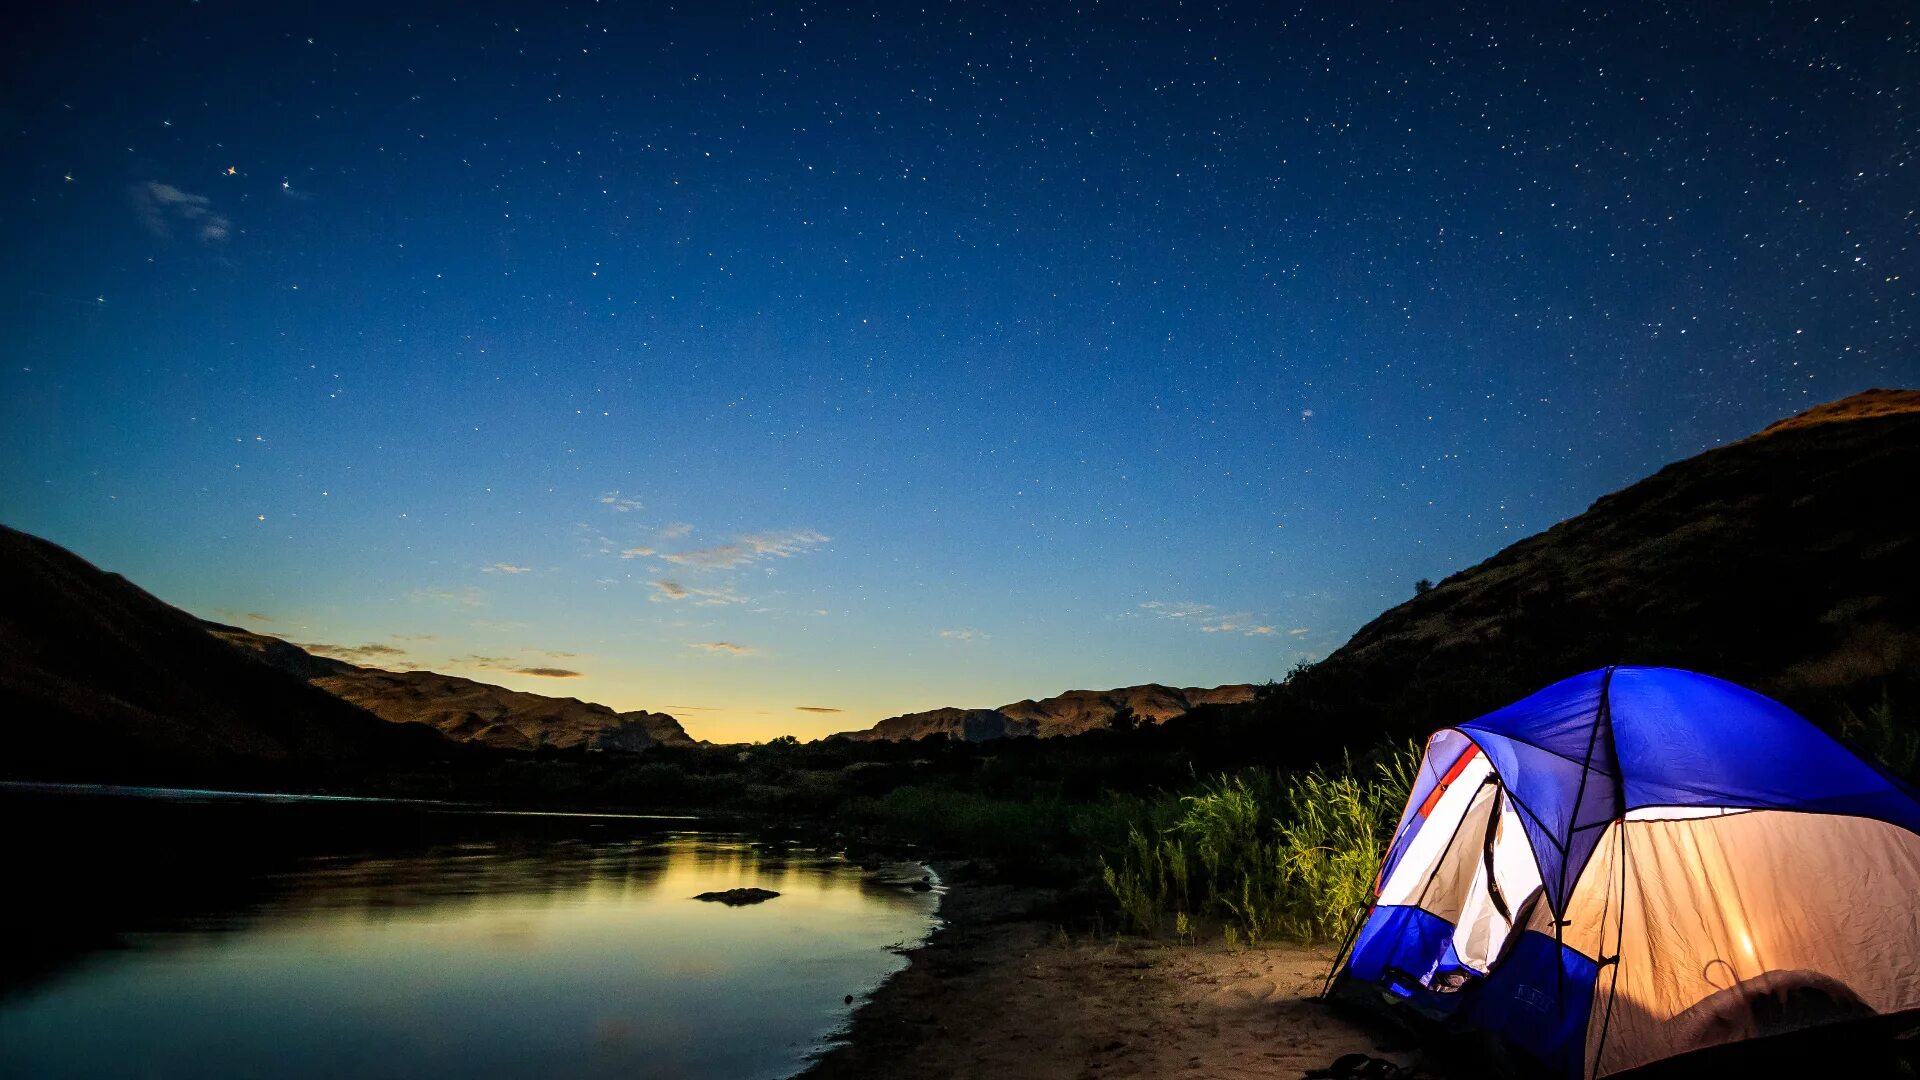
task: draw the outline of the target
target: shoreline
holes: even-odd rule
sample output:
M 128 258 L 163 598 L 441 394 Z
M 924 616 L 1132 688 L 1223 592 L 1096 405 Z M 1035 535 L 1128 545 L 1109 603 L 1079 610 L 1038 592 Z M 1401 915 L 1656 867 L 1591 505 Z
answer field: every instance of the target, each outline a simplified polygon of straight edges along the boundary
M 1411 1066 L 1415 1055 L 1405 1041 L 1354 1022 L 1314 1000 L 1334 953 L 1331 947 L 1287 943 L 1230 949 L 1222 943 L 1182 945 L 1111 935 L 1069 935 L 1056 917 L 1059 895 L 1043 889 L 973 881 L 943 865 L 935 871 L 948 885 L 938 912 L 942 922 L 922 945 L 903 952 L 909 964 L 879 985 L 855 1010 L 847 1025 L 795 1080 L 880 1080 L 909 1074 L 920 1079 L 1038 1080 L 1117 1077 L 1274 1078 L 1325 1067 L 1344 1054 L 1363 1053 Z

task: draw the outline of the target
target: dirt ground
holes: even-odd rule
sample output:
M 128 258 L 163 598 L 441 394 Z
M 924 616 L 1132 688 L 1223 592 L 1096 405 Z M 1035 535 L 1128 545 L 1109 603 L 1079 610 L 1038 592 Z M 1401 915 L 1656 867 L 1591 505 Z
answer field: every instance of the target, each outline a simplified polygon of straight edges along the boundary
M 966 885 L 947 893 L 941 911 L 948 924 L 856 1014 L 846 1043 L 826 1053 L 805 1076 L 809 1079 L 911 1077 L 921 1080 L 1038 1080 L 1042 1078 L 1184 1077 L 1213 1079 L 1294 1077 L 1356 1051 L 1411 1065 L 1411 1054 L 1388 1046 L 1390 1032 L 1369 1032 L 1314 1001 L 1333 954 L 1330 949 L 1286 945 L 1230 950 L 1223 945 L 1172 946 L 1133 939 L 1069 937 L 1034 910 L 1035 894 L 1001 886 Z

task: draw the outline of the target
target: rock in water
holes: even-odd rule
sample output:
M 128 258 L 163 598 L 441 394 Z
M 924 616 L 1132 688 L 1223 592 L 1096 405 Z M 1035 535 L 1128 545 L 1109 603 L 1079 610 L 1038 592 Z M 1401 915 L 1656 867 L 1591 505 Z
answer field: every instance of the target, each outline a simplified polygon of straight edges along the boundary
M 747 887 L 720 891 L 711 891 L 696 895 L 695 900 L 717 902 L 730 906 L 740 906 L 760 903 L 778 897 L 778 892 L 764 889 Z

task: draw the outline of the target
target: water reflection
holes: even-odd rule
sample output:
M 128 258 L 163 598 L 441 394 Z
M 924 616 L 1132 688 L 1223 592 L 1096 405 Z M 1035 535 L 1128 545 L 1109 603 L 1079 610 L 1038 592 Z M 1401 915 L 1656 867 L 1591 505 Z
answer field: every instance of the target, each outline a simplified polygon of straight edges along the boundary
M 26 837 L 13 863 L 5 913 L 22 937 L 21 961 L 0 967 L 0 1074 L 44 1076 L 778 1076 L 797 1070 L 807 1052 L 844 1019 L 843 996 L 862 993 L 901 963 L 888 947 L 923 936 L 937 900 L 910 887 L 920 868 L 895 865 L 876 875 L 804 848 L 697 830 L 684 821 L 494 816 L 379 805 L 267 805 L 89 798 L 0 791 L 10 834 Z M 777 890 L 779 899 L 744 909 L 692 901 L 696 893 L 742 886 Z

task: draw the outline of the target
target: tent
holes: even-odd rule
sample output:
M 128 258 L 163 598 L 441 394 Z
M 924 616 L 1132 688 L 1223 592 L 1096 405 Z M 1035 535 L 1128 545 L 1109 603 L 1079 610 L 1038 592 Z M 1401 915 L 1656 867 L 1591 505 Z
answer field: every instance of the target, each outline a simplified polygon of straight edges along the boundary
M 1913 793 L 1780 704 L 1721 679 L 1668 668 L 1612 667 L 1563 680 L 1505 708 L 1432 736 L 1342 976 L 1377 986 L 1424 1011 L 1493 1032 L 1569 1080 L 1604 1076 L 1702 1048 L 1817 1026 L 1920 1008 L 1920 805 Z

